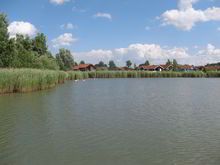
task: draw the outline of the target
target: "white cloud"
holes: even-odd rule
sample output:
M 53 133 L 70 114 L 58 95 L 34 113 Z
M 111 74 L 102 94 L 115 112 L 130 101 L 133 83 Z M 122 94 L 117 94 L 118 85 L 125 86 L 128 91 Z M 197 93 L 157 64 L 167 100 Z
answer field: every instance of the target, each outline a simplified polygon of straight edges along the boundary
M 180 9 L 185 9 L 192 8 L 192 6 L 193 4 L 198 2 L 200 0 L 179 0 L 179 4 L 178 5 Z
M 88 52 L 82 53 L 73 53 L 74 58 L 79 61 L 84 60 L 88 62 L 88 63 L 92 63 L 94 64 L 100 62 L 98 61 L 103 61 L 108 64 L 108 61 L 113 60 L 119 65 L 123 66 L 127 60 L 131 60 L 136 63 L 138 64 L 142 63 L 146 60 L 150 60 L 150 61 L 155 63 L 156 64 L 164 63 L 167 59 L 179 59 L 179 60 L 183 59 L 187 59 L 189 56 L 187 53 L 187 49 L 185 48 L 179 48 L 175 47 L 168 49 L 170 48 L 163 48 L 159 45 L 153 44 L 134 44 L 130 45 L 126 48 L 122 48 L 111 50 L 101 50 L 103 49 L 97 50 L 93 50 Z
M 98 13 L 93 16 L 96 18 L 103 18 L 110 19 L 111 21 L 112 17 L 111 14 L 107 13 Z
M 114 60 L 117 65 L 120 66 L 124 66 L 126 61 L 130 60 L 134 63 L 139 64 L 143 63 L 147 60 L 148 60 L 153 64 L 164 64 L 167 60 L 168 59 L 177 59 L 178 63 L 183 64 L 200 65 L 204 65 L 208 63 L 213 63 L 220 62 L 220 49 L 216 48 L 215 46 L 211 44 L 207 44 L 206 48 L 200 49 L 197 45 L 196 48 L 197 52 L 192 54 L 187 53 L 189 52 L 188 48 L 174 47 L 162 46 L 155 44 L 132 44 L 125 48 L 121 48 L 110 50 L 101 50 L 103 49 L 88 51 L 90 52 L 76 53 L 72 53 L 75 59 L 78 61 L 84 60 L 88 63 L 92 63 L 95 64 L 99 62 L 100 61 L 107 63 L 111 60 Z
M 32 36 L 36 34 L 37 30 L 35 26 L 28 22 L 19 22 L 15 21 L 11 23 L 10 24 L 8 27 L 8 31 L 10 35 L 11 39 L 12 38 L 16 37 L 16 34 L 27 35 L 31 37 Z
M 50 0 L 50 2 L 55 4 L 60 5 L 66 2 L 72 1 L 70 0 Z
M 73 25 L 72 23 L 66 23 L 68 24 L 64 24 L 59 27 L 62 29 L 68 29 L 69 30 L 77 28 L 77 25 Z
M 70 33 L 66 33 L 62 35 L 61 35 L 55 39 L 52 40 L 53 46 L 55 48 L 61 47 L 64 46 L 71 46 L 72 43 L 77 41 L 79 39 L 72 37 L 74 36 Z
M 219 28 L 218 26 L 217 31 L 220 31 L 220 27 Z
M 220 21 L 220 8 L 215 7 L 209 8 L 208 8 L 205 10 L 195 10 L 192 6 L 192 4 L 197 2 L 200 0 L 180 0 L 179 3 L 179 10 L 169 10 L 163 13 L 160 18 L 163 20 L 163 26 L 170 25 L 172 25 L 182 30 L 189 31 L 197 24 L 195 23 L 201 22 L 216 21 Z

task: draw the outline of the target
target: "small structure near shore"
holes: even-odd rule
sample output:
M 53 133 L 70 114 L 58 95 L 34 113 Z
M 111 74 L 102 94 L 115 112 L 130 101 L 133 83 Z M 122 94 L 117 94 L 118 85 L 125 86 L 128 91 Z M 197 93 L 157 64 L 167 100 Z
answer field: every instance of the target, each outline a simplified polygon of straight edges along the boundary
M 81 64 L 77 66 L 73 66 L 72 69 L 74 71 L 95 71 L 96 69 L 96 67 L 94 65 L 90 64 Z

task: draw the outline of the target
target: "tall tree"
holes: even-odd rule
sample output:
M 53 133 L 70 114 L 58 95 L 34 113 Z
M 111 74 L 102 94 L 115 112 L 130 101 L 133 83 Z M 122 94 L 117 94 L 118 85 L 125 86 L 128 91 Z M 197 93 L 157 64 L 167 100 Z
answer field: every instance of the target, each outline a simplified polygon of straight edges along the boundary
M 38 33 L 37 35 L 33 40 L 33 50 L 37 52 L 38 52 L 38 54 L 42 56 L 43 54 L 44 56 L 47 51 L 48 47 L 47 48 L 47 43 L 46 36 L 42 33 Z
M 129 59 L 127 62 L 126 60 L 126 65 L 129 69 L 131 67 L 132 63 Z
M 150 65 L 150 62 L 147 60 L 146 59 L 145 65 L 148 66 Z
M 80 61 L 80 64 L 85 64 L 85 62 L 84 61 Z
M 94 66 L 98 67 L 107 67 L 107 65 L 102 61 L 99 62 L 99 63 Z
M 7 15 L 3 14 L 5 13 L 0 13 L 0 67 L 11 67 L 11 64 L 16 54 L 15 44 L 14 39 L 9 39 L 8 26 L 8 20 Z
M 166 63 L 166 65 L 172 65 L 172 62 L 168 59 Z
M 116 69 L 117 68 L 113 60 L 109 61 L 109 69 L 111 70 L 112 69 Z
M 56 54 L 56 56 L 57 62 L 60 67 L 61 70 L 67 70 L 71 68 L 73 66 L 74 66 L 75 63 L 74 62 L 73 56 L 72 56 L 70 51 L 66 49 L 62 48 L 63 49 L 60 49 L 58 54 Z
M 175 68 L 178 64 L 177 60 L 175 59 L 173 59 L 173 65 Z

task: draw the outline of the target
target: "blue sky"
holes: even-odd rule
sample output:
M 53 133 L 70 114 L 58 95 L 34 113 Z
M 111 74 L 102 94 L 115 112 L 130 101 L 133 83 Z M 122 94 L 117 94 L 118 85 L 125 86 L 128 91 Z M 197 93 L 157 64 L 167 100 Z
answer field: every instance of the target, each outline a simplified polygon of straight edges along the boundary
M 181 63 L 187 63 L 197 65 L 220 61 L 220 0 L 214 0 L 140 0 L 56 0 L 1 0 L 0 5 L 0 11 L 7 14 L 10 21 L 9 31 L 12 38 L 17 33 L 34 37 L 37 32 L 43 32 L 47 37 L 49 48 L 54 54 L 62 47 L 70 49 L 74 57 L 77 61 L 84 60 L 89 63 L 96 63 L 101 60 L 107 63 L 110 60 L 114 60 L 119 65 L 124 65 L 125 61 L 130 59 L 134 63 L 139 64 L 149 59 L 154 64 L 164 63 L 168 58 L 172 59 L 176 59 Z

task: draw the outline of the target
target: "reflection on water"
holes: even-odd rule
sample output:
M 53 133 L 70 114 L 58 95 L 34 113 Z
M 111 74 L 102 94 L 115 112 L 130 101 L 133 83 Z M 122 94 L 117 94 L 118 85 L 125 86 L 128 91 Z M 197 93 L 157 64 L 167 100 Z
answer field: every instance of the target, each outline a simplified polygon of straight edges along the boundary
M 89 80 L 85 82 L 76 83 L 70 82 L 53 89 L 36 93 L 4 95 L 0 96 L 0 165 L 73 165 L 144 165 L 148 164 L 157 165 L 220 165 L 220 118 L 220 79 L 102 79 L 100 80 Z

